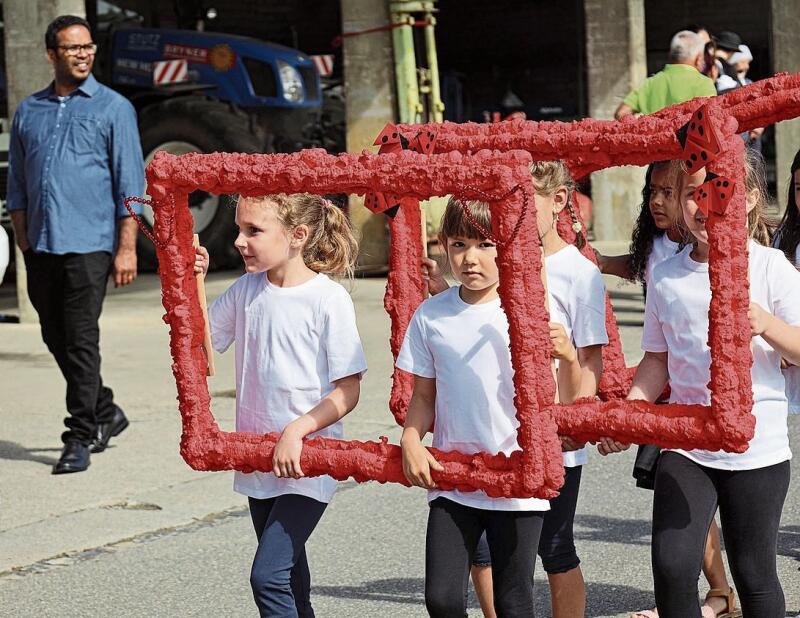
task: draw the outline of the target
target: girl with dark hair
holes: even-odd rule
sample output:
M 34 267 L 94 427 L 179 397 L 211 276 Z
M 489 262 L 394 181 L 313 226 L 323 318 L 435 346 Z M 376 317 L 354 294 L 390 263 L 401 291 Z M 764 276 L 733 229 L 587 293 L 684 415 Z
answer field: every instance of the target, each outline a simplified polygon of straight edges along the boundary
M 773 247 L 780 249 L 794 266 L 800 270 L 800 252 L 797 247 L 800 242 L 800 196 L 800 149 L 796 154 L 791 167 L 791 173 L 786 208 L 772 243 Z M 789 412 L 793 414 L 800 414 L 800 367 L 792 365 L 783 369 L 786 386 L 786 394 L 789 401 Z
M 552 356 L 557 359 L 557 396 L 559 402 L 570 403 L 578 398 L 596 395 L 602 370 L 602 348 L 608 341 L 605 325 L 605 289 L 600 271 L 577 250 L 585 244 L 585 237 L 572 201 L 574 184 L 567 167 L 562 161 L 533 162 L 530 167 L 534 187 L 537 224 L 543 253 L 543 263 L 547 284 Z M 535 546 L 529 547 L 531 559 L 537 550 L 548 576 L 552 617 L 569 618 L 585 614 L 585 585 L 575 544 L 573 528 L 583 465 L 589 463 L 586 447 L 563 435 L 561 439 L 566 479 L 558 497 L 549 502 L 549 508 L 542 516 Z M 473 582 L 485 617 L 521 615 L 532 616 L 532 610 L 510 613 L 500 595 L 508 572 L 507 557 L 492 547 L 492 530 L 487 524 L 469 543 L 450 541 L 460 548 L 469 549 Z M 462 581 L 452 575 L 464 565 L 439 563 L 426 574 L 426 598 L 435 597 L 442 580 L 452 588 L 453 603 L 459 603 L 447 616 L 464 616 Z M 456 290 L 451 290 L 433 261 L 423 259 L 423 270 L 433 297 L 421 305 L 416 315 L 424 315 L 447 302 L 442 296 L 457 297 Z M 442 227 L 443 244 L 448 247 L 448 257 L 454 250 L 449 244 L 456 239 L 462 246 L 466 241 L 461 236 L 476 235 L 450 222 L 454 219 L 468 222 L 458 202 L 451 203 L 446 211 Z M 467 311 L 462 307 L 454 323 L 453 340 L 480 335 L 486 342 L 483 325 L 465 323 Z M 566 209 L 577 235 L 574 246 L 559 236 L 556 224 L 560 212 Z M 458 355 L 459 376 L 470 376 L 463 359 L 470 358 L 470 366 L 481 361 L 474 351 L 480 343 L 469 342 Z M 400 368 L 414 373 L 414 366 L 402 351 L 397 361 Z M 441 339 L 444 326 L 422 329 L 435 342 Z M 498 371 L 485 363 L 473 372 L 477 375 L 496 375 Z M 457 427 L 465 425 L 463 413 L 464 405 L 450 405 L 459 412 Z M 498 510 L 507 509 L 500 499 L 481 507 Z M 436 429 L 440 431 L 439 396 L 436 390 Z M 450 354 L 461 349 L 448 339 L 445 348 Z M 481 401 L 479 396 L 466 394 L 469 406 Z M 472 208 L 473 214 L 488 213 L 488 205 Z M 467 498 L 457 493 L 449 499 L 466 504 Z M 457 385 L 457 393 L 471 393 L 467 385 Z M 480 224 L 490 230 L 491 223 L 487 216 Z M 419 427 L 429 428 L 431 421 L 425 417 Z M 502 408 L 507 412 L 514 413 L 513 403 Z M 456 277 L 460 276 L 451 259 L 451 270 Z M 508 348 L 506 334 L 502 344 L 497 349 Z M 498 302 L 497 310 L 502 314 L 495 291 L 492 298 Z M 415 451 L 419 437 L 412 435 Z M 433 516 L 438 499 L 431 502 Z M 448 430 L 447 439 L 458 434 Z M 414 320 L 408 331 L 414 333 Z M 486 393 L 498 392 L 495 386 Z M 404 443 L 404 458 L 408 450 Z
M 794 264 L 796 268 L 800 269 L 800 254 L 797 250 L 800 239 L 800 205 L 797 200 L 800 195 L 800 150 L 798 150 L 791 166 L 791 174 L 786 207 L 773 241 L 773 246 L 783 251 L 787 258 Z
M 654 267 L 663 260 L 673 255 L 678 251 L 683 234 L 680 224 L 680 208 L 674 188 L 676 171 L 669 161 L 655 162 L 648 167 L 642 193 L 642 203 L 640 213 L 635 225 L 628 255 L 606 256 L 597 253 L 598 262 L 601 272 L 614 275 L 632 281 L 640 281 L 647 288 Z

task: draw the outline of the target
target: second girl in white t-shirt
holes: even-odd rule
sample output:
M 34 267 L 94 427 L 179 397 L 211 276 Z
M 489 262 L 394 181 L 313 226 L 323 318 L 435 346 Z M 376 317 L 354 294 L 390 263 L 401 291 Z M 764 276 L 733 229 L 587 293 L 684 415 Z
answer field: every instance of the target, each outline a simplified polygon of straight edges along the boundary
M 531 167 L 536 195 L 537 224 L 542 242 L 548 290 L 552 340 L 558 365 L 558 382 L 559 400 L 568 404 L 577 398 L 596 394 L 602 368 L 601 349 L 608 341 L 605 325 L 605 289 L 600 271 L 573 246 L 561 240 L 554 225 L 559 213 L 567 207 L 575 221 L 570 201 L 573 185 L 569 172 L 562 162 L 535 162 Z M 585 448 L 563 436 L 565 481 L 558 497 L 550 501 L 550 510 L 545 514 L 538 550 L 550 583 L 553 617 L 582 615 L 585 603 L 585 588 L 574 543 L 573 526 L 582 467 L 588 459 Z M 498 577 L 498 560 L 503 560 L 483 534 L 473 556 L 475 587 L 485 615 L 493 616 L 491 576 Z M 424 261 L 432 293 L 448 287 L 432 261 Z M 443 222 L 443 234 L 449 242 L 447 215 Z M 484 420 L 480 432 L 492 431 L 491 426 Z M 427 305 L 438 302 L 439 295 L 423 304 L 420 313 Z M 439 429 L 439 393 L 437 389 L 437 429 Z M 513 406 L 510 402 L 503 407 L 513 416 Z M 467 327 L 460 337 L 472 336 Z M 451 289 L 439 296 L 451 295 L 455 292 Z M 495 598 L 494 607 L 502 607 Z M 407 369 L 398 359 L 398 366 Z

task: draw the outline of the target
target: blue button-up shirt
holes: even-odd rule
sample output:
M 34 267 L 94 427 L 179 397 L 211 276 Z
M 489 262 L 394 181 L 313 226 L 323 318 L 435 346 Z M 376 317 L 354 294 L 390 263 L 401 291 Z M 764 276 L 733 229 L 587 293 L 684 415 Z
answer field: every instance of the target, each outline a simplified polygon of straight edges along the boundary
M 129 216 L 122 201 L 126 196 L 143 194 L 144 188 L 143 160 L 134 107 L 125 98 L 99 83 L 91 75 L 67 97 L 57 97 L 53 84 L 23 100 L 15 114 L 10 134 L 7 206 L 8 211 L 27 210 L 27 238 L 34 251 L 58 254 L 114 251 L 117 238 L 117 218 Z

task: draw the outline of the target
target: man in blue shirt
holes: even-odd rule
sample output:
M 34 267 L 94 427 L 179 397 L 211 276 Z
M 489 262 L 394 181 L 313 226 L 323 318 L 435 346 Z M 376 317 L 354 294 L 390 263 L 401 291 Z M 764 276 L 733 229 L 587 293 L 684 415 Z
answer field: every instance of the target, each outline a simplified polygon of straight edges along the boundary
M 109 440 L 127 427 L 128 421 L 121 409 L 114 404 L 112 392 L 100 377 L 99 318 L 110 272 L 116 287 L 130 284 L 136 276 L 136 225 L 123 206 L 124 196 L 141 194 L 144 188 L 143 163 L 135 110 L 125 98 L 97 82 L 91 73 L 97 47 L 93 42 L 89 25 L 83 18 L 62 15 L 49 25 L 45 37 L 48 58 L 54 69 L 54 82 L 22 101 L 15 114 L 10 135 L 7 207 L 11 216 L 17 243 L 25 258 L 29 298 L 39 315 L 43 339 L 67 381 L 64 447 L 53 474 L 84 471 L 90 464 L 90 452 L 103 452 Z

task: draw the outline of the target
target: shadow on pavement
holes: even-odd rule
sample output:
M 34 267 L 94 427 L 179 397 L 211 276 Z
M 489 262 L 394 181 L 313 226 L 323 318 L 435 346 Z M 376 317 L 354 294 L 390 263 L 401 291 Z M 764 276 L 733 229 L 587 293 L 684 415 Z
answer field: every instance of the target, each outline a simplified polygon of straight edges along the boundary
M 643 319 L 617 319 L 617 327 L 634 327 L 639 328 L 643 327 L 644 323 Z
M 0 459 L 24 461 L 30 461 L 47 465 L 52 466 L 58 461 L 58 457 L 50 457 L 36 454 L 38 453 L 51 452 L 61 453 L 62 447 L 50 448 L 27 448 L 18 443 L 0 440 Z
M 399 603 L 424 606 L 424 578 L 390 578 L 365 582 L 357 586 L 328 586 L 312 585 L 312 595 L 323 595 L 337 598 Z M 586 617 L 600 617 L 652 607 L 653 601 L 652 592 L 626 586 L 587 582 L 587 598 Z M 549 613 L 549 597 L 546 581 L 536 580 L 536 600 L 537 612 Z M 468 608 L 473 609 L 479 608 L 474 592 L 470 587 Z M 613 599 L 612 604 L 602 599 Z
M 788 557 L 800 562 L 800 526 L 794 525 L 789 525 L 785 526 L 781 526 L 779 530 L 777 543 L 778 547 L 778 555 Z
M 349 599 L 359 599 L 373 601 L 384 601 L 420 605 L 424 605 L 424 578 L 390 578 L 365 582 L 357 586 L 328 586 L 312 585 L 312 595 L 321 595 Z
M 606 543 L 612 543 L 650 546 L 651 524 L 650 520 L 612 518 L 593 515 L 577 515 L 575 519 L 576 528 L 575 533 L 576 540 L 585 540 Z M 779 530 L 777 543 L 778 549 L 778 555 L 788 557 L 800 562 L 800 526 L 792 525 L 782 525 Z
M 650 520 L 613 518 L 594 515 L 577 515 L 575 519 L 576 528 L 575 533 L 576 539 L 600 542 L 628 544 L 635 545 L 650 545 L 651 525 Z
M 632 587 L 621 585 L 586 582 L 586 610 L 585 617 L 590 618 L 606 617 L 610 615 L 623 614 L 627 615 L 631 612 L 646 609 L 651 609 L 654 605 L 654 599 L 652 591 L 647 591 Z

